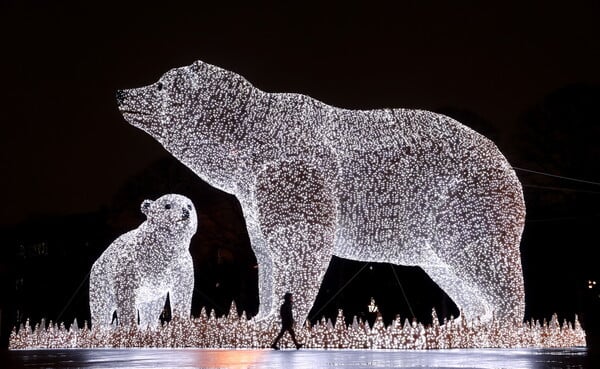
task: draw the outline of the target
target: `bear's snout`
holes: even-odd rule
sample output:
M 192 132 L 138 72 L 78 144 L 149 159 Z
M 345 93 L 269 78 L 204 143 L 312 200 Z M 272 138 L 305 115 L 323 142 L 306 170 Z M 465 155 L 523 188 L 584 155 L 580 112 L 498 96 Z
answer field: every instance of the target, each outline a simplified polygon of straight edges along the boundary
M 125 98 L 125 92 L 122 90 L 117 90 L 116 95 L 117 104 L 120 106 L 123 102 Z
M 190 215 L 190 213 L 187 209 L 183 209 L 183 216 L 182 214 L 183 219 L 189 219 Z

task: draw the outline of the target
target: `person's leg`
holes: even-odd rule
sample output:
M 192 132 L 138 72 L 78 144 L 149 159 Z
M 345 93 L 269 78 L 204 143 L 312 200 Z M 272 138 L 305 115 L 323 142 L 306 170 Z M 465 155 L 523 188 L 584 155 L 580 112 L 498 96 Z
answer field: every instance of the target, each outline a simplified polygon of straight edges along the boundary
M 302 345 L 297 342 L 296 338 L 295 333 L 292 326 L 291 326 L 287 328 L 287 330 L 289 333 L 296 347 L 296 349 L 299 349 Z
M 271 346 L 274 349 L 278 350 L 280 348 L 277 346 L 279 341 L 282 337 L 284 333 L 286 330 L 286 328 L 282 327 L 279 333 L 273 342 Z

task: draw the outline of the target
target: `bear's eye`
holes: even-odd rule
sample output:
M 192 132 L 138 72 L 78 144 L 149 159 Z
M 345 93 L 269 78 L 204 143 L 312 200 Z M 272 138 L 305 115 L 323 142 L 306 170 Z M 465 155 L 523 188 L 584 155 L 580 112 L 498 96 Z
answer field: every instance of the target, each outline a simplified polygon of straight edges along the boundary
M 157 90 L 160 91 L 163 89 L 163 84 L 160 82 L 158 82 L 157 86 Z
M 168 209 L 166 210 L 171 209 L 171 204 L 165 204 L 165 209 Z
M 187 207 L 189 210 L 192 210 L 192 206 L 188 204 Z

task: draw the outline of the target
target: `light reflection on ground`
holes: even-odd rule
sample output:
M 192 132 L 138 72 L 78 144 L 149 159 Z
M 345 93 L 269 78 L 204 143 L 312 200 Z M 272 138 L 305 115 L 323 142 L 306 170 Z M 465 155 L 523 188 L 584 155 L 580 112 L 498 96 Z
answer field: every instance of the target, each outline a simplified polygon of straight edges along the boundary
M 467 368 L 496 369 L 500 368 L 515 369 L 592 369 L 599 368 L 590 359 L 585 348 L 559 349 L 469 349 L 417 351 L 409 350 L 291 350 L 274 351 L 270 350 L 221 350 L 199 349 L 151 349 L 72 349 L 3 351 L 0 368 L 179 368 L 211 368 L 249 369 L 270 368 L 302 369 L 337 368 Z

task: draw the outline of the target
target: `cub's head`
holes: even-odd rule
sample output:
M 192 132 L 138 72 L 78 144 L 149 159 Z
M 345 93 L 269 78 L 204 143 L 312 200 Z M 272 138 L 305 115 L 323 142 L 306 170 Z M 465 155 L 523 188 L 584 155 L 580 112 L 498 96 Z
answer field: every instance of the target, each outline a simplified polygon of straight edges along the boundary
M 141 205 L 141 211 L 147 216 L 147 221 L 153 229 L 159 232 L 165 232 L 171 235 L 181 236 L 185 238 L 191 238 L 195 233 L 197 229 L 197 215 L 193 204 L 191 200 L 184 196 L 176 194 L 167 194 L 154 201 L 150 200 L 144 200 Z

